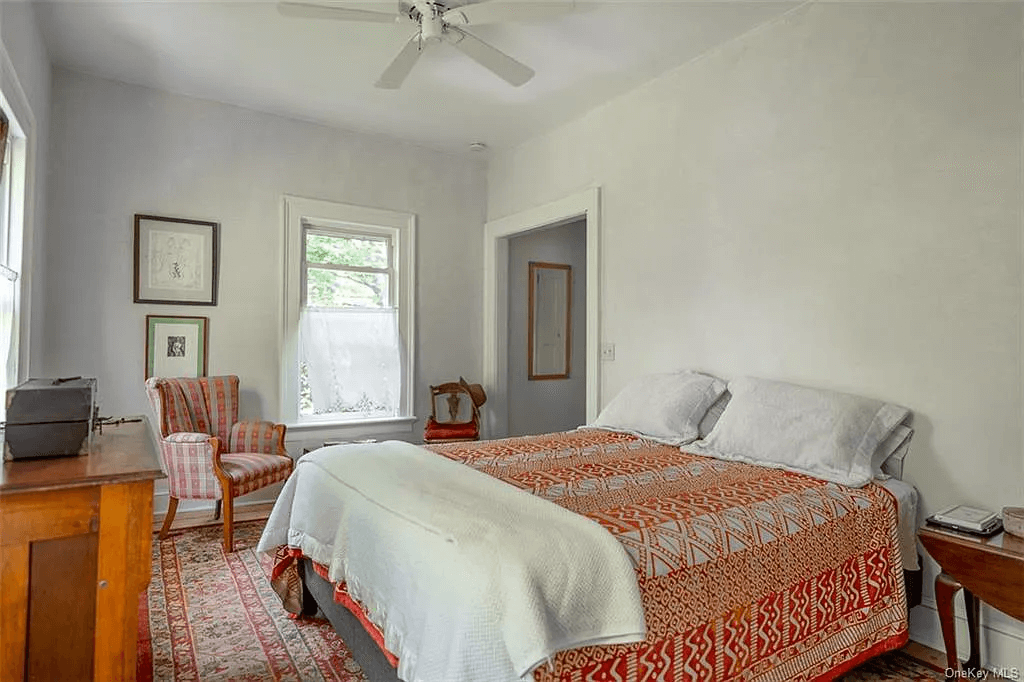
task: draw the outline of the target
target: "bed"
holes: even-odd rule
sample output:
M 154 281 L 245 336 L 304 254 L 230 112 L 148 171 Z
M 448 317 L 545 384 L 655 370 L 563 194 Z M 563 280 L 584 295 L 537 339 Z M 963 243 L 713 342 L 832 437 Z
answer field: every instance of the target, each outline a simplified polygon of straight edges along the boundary
M 660 440 L 608 428 L 584 428 L 569 432 L 478 442 L 428 446 L 434 457 L 458 463 L 597 523 L 616 539 L 632 564 L 647 626 L 642 641 L 587 645 L 559 651 L 529 671 L 535 682 L 599 680 L 828 680 L 883 652 L 903 646 L 908 640 L 908 590 L 912 601 L 919 598 L 919 573 L 903 571 L 917 567 L 912 535 L 914 489 L 895 479 L 854 488 L 786 469 L 712 458 Z M 426 673 L 401 668 L 404 642 L 396 640 L 387 605 L 365 599 L 343 579 L 344 568 L 322 547 L 286 530 L 290 514 L 283 511 L 270 521 L 260 549 L 277 548 L 273 582 L 289 611 L 311 614 L 321 610 L 337 629 L 372 682 L 397 680 L 518 679 L 518 675 Z M 291 484 L 300 499 L 332 500 L 346 484 L 301 459 Z M 372 446 L 336 446 L 313 454 L 351 463 L 355 448 L 372 457 Z M 341 506 L 316 502 L 317 520 L 333 526 Z

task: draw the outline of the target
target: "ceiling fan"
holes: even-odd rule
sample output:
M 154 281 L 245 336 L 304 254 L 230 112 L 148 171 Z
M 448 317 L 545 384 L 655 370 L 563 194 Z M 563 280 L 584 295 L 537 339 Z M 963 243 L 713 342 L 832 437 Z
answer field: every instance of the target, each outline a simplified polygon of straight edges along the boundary
M 466 31 L 461 27 L 537 18 L 572 11 L 576 0 L 546 0 L 542 2 L 516 2 L 508 0 L 489 0 L 473 4 L 462 4 L 463 0 L 399 0 L 396 14 L 354 8 L 337 2 L 301 2 L 286 0 L 277 5 L 283 15 L 310 18 L 323 18 L 348 21 L 400 24 L 418 24 L 418 29 L 398 55 L 385 70 L 375 84 L 377 88 L 396 89 L 400 87 L 426 47 L 443 41 L 448 43 L 513 86 L 523 85 L 533 77 L 535 71 Z

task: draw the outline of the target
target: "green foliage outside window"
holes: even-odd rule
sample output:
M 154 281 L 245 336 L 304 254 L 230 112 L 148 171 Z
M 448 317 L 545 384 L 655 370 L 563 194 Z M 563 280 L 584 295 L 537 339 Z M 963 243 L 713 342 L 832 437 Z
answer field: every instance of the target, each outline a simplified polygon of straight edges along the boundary
M 390 293 L 388 287 L 390 277 L 388 272 L 371 272 L 314 267 L 318 264 L 358 268 L 377 268 L 383 270 L 388 268 L 388 244 L 387 240 L 350 236 L 333 236 L 311 233 L 306 234 L 307 288 L 306 305 L 320 307 L 361 307 L 380 308 L 388 305 Z

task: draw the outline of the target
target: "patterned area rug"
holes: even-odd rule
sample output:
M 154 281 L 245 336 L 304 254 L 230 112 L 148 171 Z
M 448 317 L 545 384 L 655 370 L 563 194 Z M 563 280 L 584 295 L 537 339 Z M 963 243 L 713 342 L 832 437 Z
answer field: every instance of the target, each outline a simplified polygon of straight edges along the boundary
M 143 682 L 170 680 L 195 682 L 284 680 L 307 682 L 365 682 L 365 678 L 346 647 L 326 621 L 292 620 L 269 585 L 271 557 L 257 556 L 255 549 L 265 522 L 238 523 L 235 528 L 235 546 L 243 548 L 226 555 L 221 545 L 222 529 L 217 525 L 177 532 L 161 542 L 154 537 L 152 575 L 148 592 L 140 601 L 137 681 Z
M 161 681 L 202 682 L 278 680 L 304 682 L 366 682 L 366 678 L 339 637 L 326 622 L 290 619 L 269 584 L 271 558 L 257 555 L 254 550 L 264 526 L 262 521 L 239 523 L 235 529 L 236 551 L 226 556 L 221 547 L 221 526 L 211 526 L 175 533 L 163 541 L 154 540 L 152 578 L 147 594 L 140 600 L 137 681 L 142 682 Z M 944 676 L 897 651 L 870 661 L 839 679 L 845 682 L 876 680 L 903 682 L 943 680 Z

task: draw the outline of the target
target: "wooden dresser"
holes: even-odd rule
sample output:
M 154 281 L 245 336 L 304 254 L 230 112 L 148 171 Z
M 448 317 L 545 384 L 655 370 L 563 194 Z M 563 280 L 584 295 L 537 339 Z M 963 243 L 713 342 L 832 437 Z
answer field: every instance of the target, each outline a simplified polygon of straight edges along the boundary
M 11 682 L 22 680 L 101 681 L 134 680 L 139 596 L 149 583 L 151 567 L 153 480 L 163 477 L 149 425 L 144 421 L 104 427 L 88 455 L 4 462 L 0 471 L 0 680 Z

